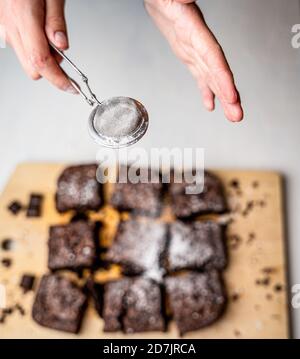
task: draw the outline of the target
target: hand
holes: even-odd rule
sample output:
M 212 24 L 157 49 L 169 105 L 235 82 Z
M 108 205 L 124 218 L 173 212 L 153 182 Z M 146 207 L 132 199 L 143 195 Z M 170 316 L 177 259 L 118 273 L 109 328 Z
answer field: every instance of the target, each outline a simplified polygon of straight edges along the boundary
M 66 26 L 64 15 L 64 0 L 0 0 L 0 24 L 4 27 L 6 34 L 6 40 L 14 49 L 24 69 L 30 78 L 36 80 L 43 77 L 60 89 L 74 94 L 77 91 L 73 88 L 68 79 L 59 65 L 61 58 L 55 53 L 50 50 L 48 40 L 54 43 L 59 49 L 64 50 L 68 48 L 68 42 Z
M 195 2 L 190 0 L 145 0 L 145 5 L 147 10 L 161 31 L 166 37 L 175 53 L 188 67 L 195 78 L 202 93 L 203 102 L 205 107 L 210 111 L 214 110 L 215 106 L 215 95 L 220 100 L 226 116 L 230 121 L 237 122 L 242 120 L 243 116 L 243 112 L 238 91 L 235 86 L 233 76 L 221 47 L 212 33 L 206 24 L 201 12 Z

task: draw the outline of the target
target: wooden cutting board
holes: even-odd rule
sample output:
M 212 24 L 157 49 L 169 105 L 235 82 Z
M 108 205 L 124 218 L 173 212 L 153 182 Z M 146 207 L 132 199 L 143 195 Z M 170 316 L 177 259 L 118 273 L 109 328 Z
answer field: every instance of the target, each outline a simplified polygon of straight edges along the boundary
M 225 272 L 225 281 L 228 292 L 228 307 L 224 315 L 218 322 L 204 329 L 188 334 L 184 338 L 289 338 L 285 252 L 285 243 L 283 223 L 282 184 L 280 175 L 272 172 L 217 170 L 213 171 L 222 181 L 228 196 L 232 221 L 228 226 L 229 265 Z M 36 324 L 31 318 L 31 308 L 34 297 L 34 291 L 24 295 L 19 287 L 19 282 L 23 273 L 34 273 L 38 278 L 47 271 L 47 242 L 49 225 L 65 223 L 70 219 L 70 214 L 61 215 L 56 212 L 54 204 L 54 196 L 57 177 L 65 166 L 64 164 L 42 164 L 24 163 L 17 167 L 0 198 L 0 241 L 6 238 L 12 238 L 15 243 L 13 250 L 6 252 L 0 249 L 0 261 L 5 258 L 12 258 L 12 266 L 6 269 L 0 262 L 0 284 L 4 285 L 7 293 L 7 307 L 20 302 L 27 313 L 23 316 L 16 310 L 0 327 L 0 338 L 163 338 L 177 338 L 178 336 L 174 323 L 170 324 L 169 331 L 165 333 L 151 333 L 130 335 L 102 333 L 103 323 L 90 304 L 79 335 L 68 334 L 44 328 Z M 42 218 L 27 219 L 23 212 L 14 217 L 7 209 L 8 204 L 15 199 L 27 204 L 30 192 L 42 192 L 45 196 Z M 113 227 L 116 223 L 114 212 L 107 209 L 92 216 L 96 219 L 105 217 Z M 100 271 L 96 276 L 101 279 L 108 275 Z M 114 276 L 114 270 L 108 274 Z

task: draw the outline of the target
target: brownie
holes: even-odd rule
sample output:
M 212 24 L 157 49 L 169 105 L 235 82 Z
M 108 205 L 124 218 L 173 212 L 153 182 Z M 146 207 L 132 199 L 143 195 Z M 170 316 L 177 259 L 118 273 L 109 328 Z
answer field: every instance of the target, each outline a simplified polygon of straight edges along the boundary
M 162 300 L 161 291 L 159 285 L 150 279 L 141 277 L 134 280 L 130 286 L 125 298 L 126 313 L 123 319 L 124 333 L 135 333 L 151 331 L 165 331 L 165 322 L 162 313 Z
M 140 182 L 132 184 L 128 178 L 128 173 L 127 174 L 125 183 L 121 183 L 118 181 L 114 185 L 114 189 L 110 200 L 110 204 L 117 209 L 121 211 L 127 211 L 139 214 L 153 216 L 159 216 L 162 206 L 163 186 L 159 177 L 159 173 L 154 171 L 154 178 L 156 178 L 158 183 L 151 182 L 151 170 L 145 169 L 140 169 L 140 172 L 144 173 L 146 179 L 147 177 L 150 183 L 144 183 Z M 133 169 L 129 170 L 134 172 L 139 170 Z M 140 178 L 144 178 L 143 177 L 140 173 Z
M 183 179 L 182 183 L 175 183 L 174 174 L 169 185 L 169 191 L 172 210 L 176 217 L 184 219 L 187 218 L 202 214 L 211 213 L 221 213 L 227 210 L 226 203 L 221 183 L 218 178 L 209 172 L 205 171 L 204 176 L 204 180 L 203 191 L 200 193 L 187 193 L 188 191 L 197 189 L 196 181 L 194 184 L 189 184 Z
M 129 277 L 105 284 L 104 289 L 104 299 L 103 316 L 105 324 L 104 331 L 111 332 L 122 330 L 126 333 L 135 333 L 151 331 L 163 331 L 165 328 L 165 323 L 162 314 L 162 302 L 161 291 L 159 285 L 150 279 L 142 277 L 130 278 Z
M 226 256 L 223 238 L 223 229 L 221 225 L 211 221 L 201 222 L 197 221 L 189 223 L 184 223 L 180 221 L 176 221 L 170 224 L 169 236 L 170 238 L 167 254 L 168 269 L 171 271 L 175 271 L 185 269 L 223 269 L 226 265 Z
M 181 335 L 185 334 L 187 332 L 197 330 L 210 324 L 217 320 L 223 312 L 226 301 L 222 284 L 218 272 L 214 270 L 213 271 L 201 273 L 195 272 L 188 272 L 184 274 L 172 277 L 168 277 L 165 279 L 166 285 L 166 289 L 168 300 L 172 314 Z
M 118 228 L 116 236 L 112 245 L 109 249 L 106 255 L 106 259 L 111 263 L 122 265 L 123 272 L 132 275 L 137 275 L 150 270 L 154 275 L 159 270 L 161 257 L 165 249 L 166 243 L 167 229 L 166 224 L 158 222 L 152 219 L 142 218 L 125 221 L 121 221 Z
M 122 322 L 122 318 L 124 314 L 124 299 L 129 287 L 131 279 L 127 278 L 123 278 L 112 282 L 109 282 L 104 285 L 103 308 L 104 330 L 106 332 L 113 332 L 121 330 L 123 326 Z
M 96 177 L 97 167 L 96 163 L 89 165 L 83 165 L 67 167 L 62 173 L 58 179 L 56 197 L 56 207 L 59 212 L 65 212 L 69 210 L 81 211 L 92 210 L 98 210 L 102 204 L 101 186 Z
M 54 270 L 65 269 L 80 270 L 84 268 L 91 268 L 95 261 L 96 255 L 95 224 L 83 221 L 79 221 L 63 225 L 51 226 L 49 231 L 50 237 L 49 235 L 48 247 L 49 249 L 48 264 L 49 269 Z
M 87 301 L 86 296 L 80 288 L 72 282 L 67 279 L 54 274 L 50 275 L 44 275 L 41 280 L 33 306 L 32 311 L 32 317 L 37 323 L 43 326 L 54 329 L 72 333 L 77 333 L 80 328 Z

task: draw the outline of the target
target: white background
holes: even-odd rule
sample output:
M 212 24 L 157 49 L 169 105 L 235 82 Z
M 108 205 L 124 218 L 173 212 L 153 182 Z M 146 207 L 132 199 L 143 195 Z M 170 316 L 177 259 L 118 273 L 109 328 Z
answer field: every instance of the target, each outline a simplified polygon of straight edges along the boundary
M 233 70 L 242 98 L 246 115 L 243 124 L 233 124 L 226 121 L 219 107 L 212 115 L 204 111 L 196 85 L 188 72 L 173 55 L 165 42 L 146 14 L 141 0 L 87 0 L 71 0 L 67 6 L 67 14 L 71 44 L 70 57 L 86 71 L 97 94 L 101 98 L 119 95 L 128 95 L 141 100 L 150 112 L 151 122 L 148 134 L 138 145 L 148 149 L 152 147 L 205 147 L 206 167 L 258 169 L 278 170 L 285 175 L 287 186 L 287 209 L 291 283 L 300 283 L 300 167 L 299 120 L 300 51 L 291 47 L 291 26 L 300 22 L 300 13 L 298 0 L 203 0 L 199 2 L 208 22 L 223 46 Z M 22 161 L 71 161 L 94 160 L 98 148 L 87 135 L 87 119 L 90 109 L 80 98 L 60 92 L 44 81 L 31 82 L 22 71 L 11 49 L 0 49 L 0 149 L 0 187 L 4 186 L 16 164 Z M 293 311 L 294 336 L 300 338 L 300 309 Z

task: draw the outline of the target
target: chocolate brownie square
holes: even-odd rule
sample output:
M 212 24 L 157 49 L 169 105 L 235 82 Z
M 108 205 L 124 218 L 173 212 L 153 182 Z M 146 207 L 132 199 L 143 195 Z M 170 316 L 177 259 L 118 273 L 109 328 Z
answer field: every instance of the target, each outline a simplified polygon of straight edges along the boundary
M 112 245 L 106 255 L 106 259 L 111 263 L 122 265 L 123 272 L 132 275 L 137 275 L 147 271 L 155 272 L 159 270 L 161 257 L 165 249 L 166 243 L 167 229 L 166 224 L 151 219 L 142 218 L 125 221 L 121 221 L 118 228 L 116 236 Z
M 222 284 L 219 275 L 217 271 L 200 273 L 194 272 L 188 272 L 184 274 L 172 277 L 168 277 L 165 279 L 166 285 L 166 290 L 171 311 L 174 319 L 181 335 L 191 331 L 197 330 L 210 324 L 217 320 L 221 315 L 224 309 L 226 300 Z
M 53 274 L 51 275 L 44 275 L 41 280 L 37 294 L 33 305 L 32 314 L 33 319 L 39 324 L 49 328 L 72 333 L 77 333 L 80 328 L 87 301 L 86 296 L 79 287 L 67 279 Z
M 84 268 L 91 268 L 95 261 L 96 255 L 95 224 L 83 221 L 79 221 L 63 225 L 51 226 L 49 232 L 50 234 L 48 244 L 49 251 L 48 264 L 49 269 L 54 270 L 67 269 L 76 270 L 80 270 Z
M 163 331 L 165 328 L 165 323 L 162 314 L 162 302 L 161 291 L 159 285 L 150 279 L 142 277 L 130 278 L 129 277 L 105 284 L 104 289 L 104 297 L 103 316 L 105 324 L 104 331 L 111 332 L 122 330 L 126 333 L 134 333 L 152 331 Z
M 62 173 L 58 179 L 56 197 L 56 207 L 59 212 L 65 212 L 69 210 L 74 210 L 80 212 L 88 210 L 98 210 L 102 204 L 101 186 L 96 177 L 97 167 L 96 163 L 91 165 L 83 165 L 67 167 Z
M 167 254 L 168 269 L 171 271 L 175 271 L 185 269 L 223 269 L 226 265 L 226 256 L 223 238 L 223 229 L 221 225 L 211 221 L 201 222 L 197 221 L 189 223 L 184 223 L 180 221 L 176 221 L 170 224 L 169 236 L 170 238 Z
M 158 172 L 153 172 L 153 177 L 151 180 L 151 170 L 147 169 L 140 169 L 139 178 L 143 178 L 148 179 L 149 183 L 144 183 L 140 182 L 136 183 L 132 183 L 130 174 L 139 170 L 135 169 L 129 169 L 130 173 L 126 167 L 126 176 L 124 175 L 127 183 L 121 183 L 118 181 L 114 185 L 114 189 L 110 201 L 111 205 L 121 211 L 128 211 L 136 214 L 140 214 L 152 216 L 159 216 L 162 205 L 163 186 Z M 154 178 L 153 182 L 150 181 Z M 140 173 L 144 173 L 144 176 Z
M 226 203 L 221 183 L 219 179 L 209 172 L 205 171 L 204 176 L 204 184 L 201 185 L 201 181 L 200 176 L 198 183 L 188 183 L 183 179 L 182 183 L 175 183 L 175 174 L 173 174 L 171 182 L 169 186 L 169 192 L 171 200 L 171 207 L 176 217 L 184 219 L 187 218 L 202 214 L 211 213 L 221 213 L 226 211 Z M 203 190 L 200 194 L 195 192 L 201 187 L 203 187 Z
M 165 331 L 165 322 L 162 313 L 162 299 L 160 286 L 155 282 L 150 279 L 139 277 L 141 278 L 136 278 L 130 286 L 125 298 L 126 312 L 123 319 L 124 333 L 135 333 L 153 331 Z
M 115 332 L 121 330 L 123 326 L 122 322 L 122 318 L 124 314 L 124 306 L 125 296 L 128 290 L 131 280 L 132 279 L 126 278 L 106 283 L 104 286 L 103 307 L 104 331 L 107 332 Z

